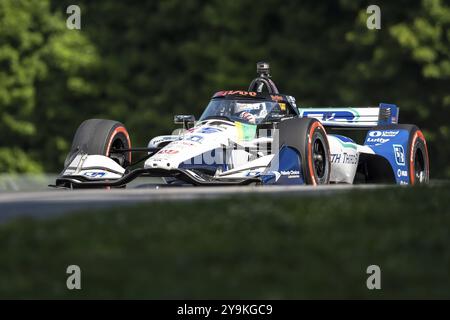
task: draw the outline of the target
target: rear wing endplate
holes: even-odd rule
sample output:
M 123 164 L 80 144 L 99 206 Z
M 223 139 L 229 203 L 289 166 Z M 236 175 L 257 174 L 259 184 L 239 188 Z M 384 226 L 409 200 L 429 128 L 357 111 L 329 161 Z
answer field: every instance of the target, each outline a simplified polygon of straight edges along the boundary
M 380 103 L 378 107 L 299 107 L 298 109 L 300 117 L 314 118 L 320 121 L 325 126 L 339 127 L 358 128 L 371 127 L 379 125 L 395 124 L 398 123 L 399 113 L 399 109 L 395 104 Z

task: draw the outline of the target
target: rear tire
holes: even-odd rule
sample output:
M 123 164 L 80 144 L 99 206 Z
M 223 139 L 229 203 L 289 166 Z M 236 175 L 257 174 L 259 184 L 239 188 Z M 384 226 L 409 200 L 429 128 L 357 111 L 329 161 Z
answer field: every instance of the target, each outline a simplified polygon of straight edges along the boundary
M 400 129 L 409 131 L 409 135 L 406 154 L 406 158 L 408 165 L 408 173 L 410 185 L 425 184 L 429 182 L 429 159 L 426 140 L 421 130 L 417 126 L 408 124 L 391 124 L 393 125 L 378 126 L 370 130 L 396 130 Z
M 330 151 L 326 132 L 324 127 L 318 120 L 310 118 L 295 118 L 280 122 L 278 125 L 279 131 L 279 147 L 288 146 L 296 149 L 300 154 L 303 174 L 306 184 L 313 185 L 329 184 L 331 166 L 330 157 Z
M 409 146 L 408 150 L 409 168 L 410 181 L 411 185 L 423 184 L 427 184 L 429 181 L 429 160 L 426 142 L 425 138 L 422 132 L 417 127 L 416 130 L 412 136 Z
M 114 160 L 120 165 L 125 168 L 131 164 L 131 152 L 114 153 L 113 149 L 127 149 L 131 148 L 131 141 L 128 132 L 123 124 L 117 121 L 101 119 L 90 119 L 83 122 L 78 128 L 74 137 L 71 149 L 65 161 L 65 167 L 67 167 L 76 155 L 81 152 L 91 155 L 101 155 L 106 156 Z

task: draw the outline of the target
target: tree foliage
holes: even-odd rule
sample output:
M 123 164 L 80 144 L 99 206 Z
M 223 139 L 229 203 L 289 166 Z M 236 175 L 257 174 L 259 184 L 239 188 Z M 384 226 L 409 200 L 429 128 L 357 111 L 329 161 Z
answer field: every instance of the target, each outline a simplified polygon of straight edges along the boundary
M 302 105 L 372 105 L 382 102 L 393 102 L 401 107 L 401 122 L 414 123 L 424 129 L 430 148 L 432 171 L 436 176 L 443 172 L 450 177 L 449 155 L 450 128 L 445 116 L 450 113 L 450 30 L 450 7 L 442 0 L 386 1 L 380 4 L 382 19 L 381 30 L 367 30 L 366 25 L 368 1 L 345 0 L 324 2 L 287 0 L 283 1 L 267 0 L 256 3 L 250 0 L 230 1 L 171 0 L 159 1 L 79 1 L 82 13 L 81 30 L 68 30 L 65 26 L 65 10 L 72 1 L 3 0 L 0 4 L 0 148 L 0 171 L 59 170 L 78 124 L 85 118 L 104 117 L 125 122 L 135 144 L 144 145 L 152 135 L 172 132 L 172 114 L 187 113 L 199 115 L 213 92 L 222 89 L 246 88 L 254 73 L 255 61 L 264 60 L 271 62 L 274 79 L 283 92 L 293 94 Z M 20 150 L 23 166 L 12 166 L 6 159 Z
M 1 131 L 0 140 L 0 172 L 32 172 L 44 169 L 54 170 L 60 162 L 68 148 L 72 132 L 68 130 L 68 123 L 79 121 L 90 112 L 84 113 L 83 106 L 91 96 L 95 89 L 84 71 L 92 71 L 98 63 L 96 49 L 82 33 L 67 31 L 63 15 L 50 11 L 50 1 L 4 0 L 0 3 L 0 124 Z

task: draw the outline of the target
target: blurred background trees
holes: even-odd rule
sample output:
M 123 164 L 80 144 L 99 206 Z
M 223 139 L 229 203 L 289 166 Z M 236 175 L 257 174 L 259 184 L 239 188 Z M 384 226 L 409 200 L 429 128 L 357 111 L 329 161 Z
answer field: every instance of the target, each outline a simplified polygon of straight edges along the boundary
M 91 108 L 90 100 L 98 95 L 96 85 L 92 79 L 97 72 L 100 61 L 96 48 L 85 34 L 78 32 L 72 32 L 66 28 L 64 10 L 55 11 L 51 10 L 49 1 L 1 0 L 0 6 L 0 172 L 37 172 L 43 170 L 55 171 L 60 165 L 63 155 L 69 148 L 73 129 L 87 114 L 91 115 L 97 112 Z
M 255 63 L 263 59 L 271 63 L 273 76 L 281 91 L 296 96 L 299 105 L 375 105 L 382 101 L 399 104 L 401 122 L 414 123 L 423 128 L 429 143 L 432 173 L 435 177 L 450 176 L 450 124 L 448 118 L 450 113 L 450 5 L 443 0 L 377 1 L 381 9 L 381 30 L 367 30 L 366 25 L 368 1 L 345 0 L 324 2 L 311 0 L 219 1 L 183 0 L 142 1 L 82 0 L 75 3 L 71 0 L 1 0 L 0 6 L 0 172 L 60 171 L 74 132 L 82 120 L 93 117 L 111 118 L 124 122 L 129 129 L 134 145 L 145 145 L 153 135 L 169 133 L 173 130 L 172 119 L 174 113 L 192 113 L 198 117 L 214 91 L 225 89 L 246 89 L 255 72 Z M 68 30 L 65 25 L 67 5 L 78 4 L 81 8 L 81 30 Z

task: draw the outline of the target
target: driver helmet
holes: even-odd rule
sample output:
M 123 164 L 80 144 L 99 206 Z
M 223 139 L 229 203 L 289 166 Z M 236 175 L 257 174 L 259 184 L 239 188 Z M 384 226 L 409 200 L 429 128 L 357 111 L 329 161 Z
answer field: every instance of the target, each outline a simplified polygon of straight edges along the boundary
M 262 103 L 241 103 L 237 102 L 235 105 L 234 112 L 234 116 L 245 120 L 250 123 L 255 124 L 259 119 L 264 118 L 267 114 L 267 112 L 264 104 Z

